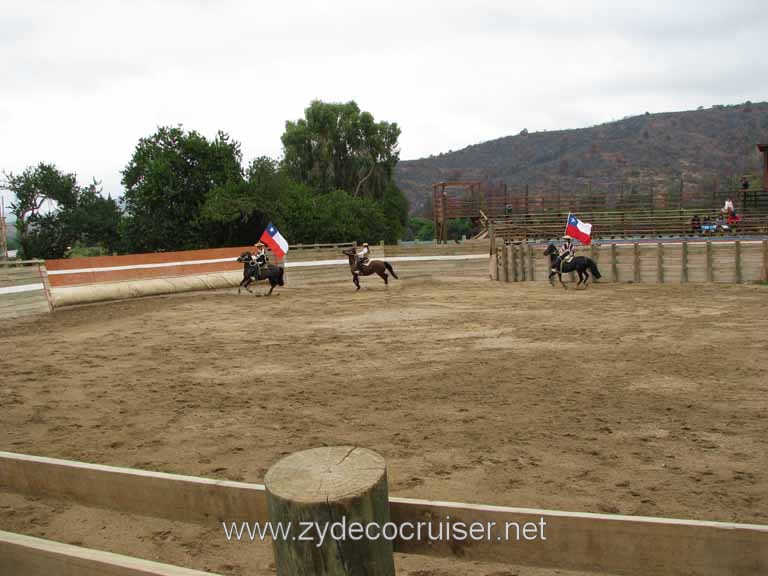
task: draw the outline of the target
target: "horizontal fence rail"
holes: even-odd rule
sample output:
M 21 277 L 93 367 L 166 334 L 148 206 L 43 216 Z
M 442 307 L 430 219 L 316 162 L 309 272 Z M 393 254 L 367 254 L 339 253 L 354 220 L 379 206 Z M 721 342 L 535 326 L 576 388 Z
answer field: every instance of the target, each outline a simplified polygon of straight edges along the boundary
M 468 541 L 446 534 L 446 538 L 398 539 L 393 543 L 396 552 L 561 569 L 599 571 L 632 576 L 648 576 L 680 573 L 711 576 L 760 575 L 768 573 L 768 526 L 731 523 L 569 512 L 395 498 L 390 498 L 390 513 L 394 524 L 429 522 L 436 536 L 440 524 L 463 522 L 467 527 L 477 522 L 489 528 L 489 539 Z M 266 522 L 268 517 L 264 485 L 233 482 L 75 462 L 65 460 L 0 452 L 0 489 L 36 497 L 66 499 L 85 505 L 179 521 L 215 525 L 221 522 Z M 515 526 L 524 531 L 526 526 L 537 525 L 541 538 L 505 538 Z
M 37 260 L 28 260 L 26 261 L 0 261 L 0 319 L 16 318 L 28 315 L 50 311 L 49 288 L 44 263 Z
M 586 247 L 582 246 L 576 249 L 576 256 L 587 256 L 596 262 L 602 276 L 600 282 L 671 283 L 708 282 L 737 283 L 768 281 L 768 240 L 677 241 L 668 240 L 663 242 L 604 242 Z M 545 244 L 529 242 L 508 242 L 497 236 L 491 259 L 494 279 L 506 282 L 547 280 L 550 272 L 550 258 L 543 255 Z M 574 279 L 573 273 L 563 275 Z
M 0 574 L 6 575 L 33 576 L 55 575 L 62 576 L 216 576 L 216 574 L 189 569 L 97 550 L 90 549 L 23 535 L 0 531 Z

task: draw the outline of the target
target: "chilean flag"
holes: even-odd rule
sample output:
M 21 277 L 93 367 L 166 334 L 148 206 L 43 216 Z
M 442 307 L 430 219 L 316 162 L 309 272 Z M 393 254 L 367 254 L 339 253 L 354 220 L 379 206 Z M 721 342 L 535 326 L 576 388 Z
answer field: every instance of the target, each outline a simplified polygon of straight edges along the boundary
M 578 240 L 583 244 L 588 246 L 591 242 L 591 235 L 592 225 L 581 221 L 573 214 L 569 214 L 565 231 L 565 235 L 569 236 L 574 239 Z
M 275 226 L 271 222 L 266 228 L 261 236 L 260 241 L 267 245 L 277 258 L 282 259 L 288 251 L 289 247 L 288 243 Z

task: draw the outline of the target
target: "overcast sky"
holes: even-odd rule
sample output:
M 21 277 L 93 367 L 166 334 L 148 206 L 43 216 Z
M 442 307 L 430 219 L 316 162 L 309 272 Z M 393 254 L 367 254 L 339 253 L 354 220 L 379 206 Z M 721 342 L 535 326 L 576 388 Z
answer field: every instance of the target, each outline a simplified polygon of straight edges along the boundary
M 0 170 L 18 172 L 41 161 L 55 163 L 62 171 L 75 172 L 83 185 L 94 178 L 102 181 L 105 193 L 121 194 L 120 171 L 126 165 L 139 138 L 151 134 L 158 126 L 179 124 L 212 137 L 221 128 L 242 143 L 245 160 L 262 155 L 279 157 L 285 120 L 299 118 L 311 100 L 354 101 L 378 119 L 397 122 L 401 128 L 401 159 L 413 159 L 520 132 L 583 127 L 632 115 L 768 99 L 768 60 L 764 54 L 768 31 L 768 3 L 764 0 L 686 0 L 646 1 L 558 0 L 537 1 L 489 0 L 427 2 L 419 0 L 291 1 L 16 1 L 0 0 Z

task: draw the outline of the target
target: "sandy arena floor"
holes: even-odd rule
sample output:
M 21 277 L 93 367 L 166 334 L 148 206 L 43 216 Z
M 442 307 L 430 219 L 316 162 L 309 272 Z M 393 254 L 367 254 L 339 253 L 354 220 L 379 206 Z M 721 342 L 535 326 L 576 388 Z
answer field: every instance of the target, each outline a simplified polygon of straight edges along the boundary
M 398 496 L 541 508 L 746 522 L 768 524 L 768 327 L 768 286 L 666 286 L 601 284 L 584 291 L 552 289 L 542 284 L 501 284 L 485 280 L 435 281 L 405 279 L 387 288 L 373 280 L 357 295 L 348 283 L 282 291 L 280 297 L 256 298 L 228 291 L 155 298 L 59 311 L 50 316 L 0 324 L 3 341 L 0 368 L 0 450 L 227 479 L 261 482 L 268 467 L 287 453 L 327 444 L 356 444 L 380 452 L 388 461 L 391 493 Z M 227 543 L 219 526 L 207 528 L 95 510 L 65 503 L 0 494 L 0 528 L 226 574 L 272 574 L 270 545 Z M 398 573 L 414 576 L 549 574 L 531 569 L 398 556 Z

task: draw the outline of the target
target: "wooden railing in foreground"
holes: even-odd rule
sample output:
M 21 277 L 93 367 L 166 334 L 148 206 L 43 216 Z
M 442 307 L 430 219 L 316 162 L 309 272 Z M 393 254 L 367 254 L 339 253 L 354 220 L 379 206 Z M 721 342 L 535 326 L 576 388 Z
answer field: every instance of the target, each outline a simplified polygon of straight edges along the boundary
M 390 498 L 391 521 L 396 524 L 428 522 L 436 527 L 450 516 L 450 522 L 494 524 L 488 540 L 476 541 L 451 538 L 443 540 L 415 539 L 394 541 L 395 552 L 451 557 L 458 559 L 641 576 L 680 574 L 713 576 L 762 575 L 768 573 L 768 526 L 759 525 L 556 511 L 396 498 Z M 35 497 L 65 499 L 84 505 L 211 526 L 220 526 L 221 522 L 268 522 L 264 485 L 216 480 L 0 452 L 0 489 Z M 528 522 L 542 526 L 543 539 L 503 541 L 506 525 L 524 527 Z

